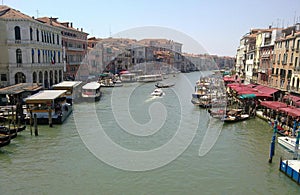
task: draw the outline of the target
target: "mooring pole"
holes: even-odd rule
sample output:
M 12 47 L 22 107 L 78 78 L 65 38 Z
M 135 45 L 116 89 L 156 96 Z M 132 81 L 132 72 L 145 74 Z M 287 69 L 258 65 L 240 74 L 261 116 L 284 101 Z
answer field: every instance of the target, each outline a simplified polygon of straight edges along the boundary
M 35 112 L 34 117 L 34 130 L 35 136 L 38 136 L 38 131 L 37 120 L 37 116 Z
M 277 127 L 278 121 L 276 120 L 274 121 L 273 134 L 272 139 L 270 147 L 270 150 L 269 163 L 272 163 L 272 159 L 275 154 L 275 143 L 276 139 Z
M 51 107 L 48 111 L 48 115 L 49 127 L 53 127 L 52 122 L 52 110 Z
M 30 123 L 29 121 L 30 125 L 29 123 L 30 127 L 30 132 L 32 136 L 32 129 L 33 121 L 33 117 L 32 113 L 33 115 L 32 110 L 30 110 Z

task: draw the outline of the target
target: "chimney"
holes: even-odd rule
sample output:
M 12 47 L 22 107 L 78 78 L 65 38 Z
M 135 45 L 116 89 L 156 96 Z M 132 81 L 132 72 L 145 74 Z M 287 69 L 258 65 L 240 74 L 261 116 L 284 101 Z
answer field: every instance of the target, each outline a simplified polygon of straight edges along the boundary
M 72 29 L 73 27 L 73 23 L 71 21 L 70 26 Z
M 83 28 L 81 28 L 81 32 L 83 32 Z

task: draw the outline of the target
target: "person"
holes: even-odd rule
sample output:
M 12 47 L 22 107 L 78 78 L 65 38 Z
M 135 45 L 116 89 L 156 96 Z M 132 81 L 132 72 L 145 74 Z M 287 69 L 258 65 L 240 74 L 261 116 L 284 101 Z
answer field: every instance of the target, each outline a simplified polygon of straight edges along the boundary
M 281 126 L 282 128 L 285 124 L 286 126 L 286 119 L 283 115 L 281 118 Z

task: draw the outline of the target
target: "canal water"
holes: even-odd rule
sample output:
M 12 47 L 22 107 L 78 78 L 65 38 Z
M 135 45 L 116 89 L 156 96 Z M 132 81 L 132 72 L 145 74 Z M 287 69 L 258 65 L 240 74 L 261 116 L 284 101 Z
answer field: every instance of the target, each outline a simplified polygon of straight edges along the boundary
M 154 89 L 154 83 L 141 84 L 137 83 L 127 84 L 119 88 L 103 88 L 103 95 L 101 101 L 96 103 L 81 103 L 75 105 L 74 112 L 63 125 L 56 125 L 52 128 L 45 126 L 39 126 L 39 137 L 31 136 L 28 129 L 18 135 L 9 146 L 0 149 L 0 194 L 185 194 L 299 194 L 300 190 L 299 186 L 279 171 L 279 157 L 292 158 L 293 155 L 277 144 L 272 164 L 268 164 L 270 142 L 272 137 L 272 129 L 266 122 L 256 118 L 233 124 L 222 124 L 218 121 L 210 119 L 206 110 L 193 106 L 190 101 L 193 85 L 199 77 L 199 72 L 170 76 L 165 82 L 176 83 L 173 88 L 163 89 L 164 93 L 162 97 L 153 98 L 149 95 Z

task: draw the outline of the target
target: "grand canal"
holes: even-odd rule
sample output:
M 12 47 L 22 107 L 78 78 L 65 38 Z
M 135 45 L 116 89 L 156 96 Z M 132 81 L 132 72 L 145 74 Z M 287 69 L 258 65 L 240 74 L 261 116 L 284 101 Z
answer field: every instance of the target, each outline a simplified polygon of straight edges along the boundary
M 39 137 L 31 136 L 29 130 L 23 132 L 8 146 L 0 149 L 0 194 L 185 194 L 299 194 L 300 190 L 299 186 L 278 170 L 280 156 L 292 159 L 292 154 L 276 144 L 276 152 L 272 165 L 268 163 L 269 148 L 272 135 L 272 128 L 265 122 L 257 118 L 234 124 L 224 124 L 219 134 L 212 134 L 208 131 L 219 131 L 208 127 L 217 128 L 220 122 L 216 121 L 210 121 L 206 110 L 191 105 L 190 98 L 194 88 L 187 82 L 187 78 L 193 85 L 199 77 L 199 72 L 180 74 L 175 77 L 170 77 L 168 81 L 177 83 L 174 88 L 164 89 L 165 95 L 160 98 L 153 98 L 149 95 L 154 89 L 154 83 L 140 84 L 136 83 L 113 89 L 105 88 L 100 102 L 95 103 L 81 103 L 76 105 L 73 113 L 63 125 L 56 125 L 52 128 L 45 126 L 39 126 Z M 97 137 L 104 133 L 116 144 L 131 151 L 148 151 L 166 145 L 178 135 L 182 136 L 176 142 L 181 146 L 169 148 L 169 153 L 161 152 L 165 156 L 155 155 L 151 161 L 144 160 L 145 168 L 140 159 L 127 159 L 125 154 L 121 155 L 112 145 L 105 145 L 105 140 Z M 207 153 L 199 156 L 199 149 L 202 143 L 206 141 L 205 135 L 215 136 L 216 142 Z M 183 116 L 185 121 L 182 128 L 186 128 L 186 134 L 178 134 L 179 128 Z M 129 108 L 131 116 L 121 113 Z M 175 155 L 174 160 L 164 158 L 171 155 Z M 146 128 L 136 129 L 137 123 Z M 185 100 L 181 99 L 179 93 L 182 93 Z M 115 158 L 107 161 L 107 156 Z M 166 120 L 160 121 L 161 116 Z M 156 121 L 163 124 L 156 125 Z

